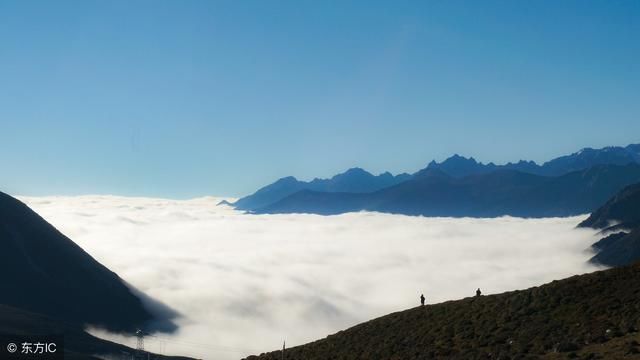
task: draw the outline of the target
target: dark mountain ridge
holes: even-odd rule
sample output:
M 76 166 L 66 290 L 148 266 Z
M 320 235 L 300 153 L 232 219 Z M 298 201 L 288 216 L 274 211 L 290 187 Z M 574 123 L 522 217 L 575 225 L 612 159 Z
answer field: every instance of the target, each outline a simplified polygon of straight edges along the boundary
M 407 174 L 400 174 L 395 176 L 388 172 L 375 176 L 368 172 L 360 168 L 351 168 L 343 173 L 336 175 L 329 179 L 315 179 L 309 182 L 301 181 L 291 176 L 279 179 L 274 183 L 266 186 L 260 189 L 251 195 L 240 199 L 233 204 L 237 209 L 244 210 L 253 210 L 264 207 L 296 192 L 306 190 L 325 192 L 340 192 L 363 193 L 376 191 L 380 189 L 400 183 L 409 179 L 411 176 Z
M 640 316 L 637 299 L 640 292 L 640 264 L 575 276 L 529 289 L 471 298 L 414 308 L 394 313 L 360 324 L 317 341 L 285 350 L 285 358 L 290 359 L 321 360 L 332 359 L 354 360 L 359 359 L 401 360 L 424 359 L 550 359 L 582 358 L 590 359 L 638 357 L 640 350 L 639 340 Z M 255 356 L 249 356 L 245 360 L 278 360 L 282 358 L 282 351 L 275 351 Z
M 486 164 L 476 161 L 473 157 L 466 158 L 456 154 L 441 163 L 433 161 L 426 168 L 439 169 L 452 176 L 457 177 L 463 177 L 471 175 L 488 173 L 497 170 L 514 170 L 544 176 L 560 176 L 567 173 L 586 169 L 594 166 L 611 164 L 614 165 L 625 165 L 631 163 L 640 163 L 640 144 L 632 144 L 625 147 L 613 146 L 599 149 L 585 148 L 569 155 L 559 157 L 539 165 L 532 161 L 526 161 L 522 160 L 516 163 L 509 163 L 502 165 L 497 165 L 491 162 Z
M 119 359 L 124 358 L 128 359 L 137 354 L 141 358 L 147 359 L 186 360 L 191 358 L 158 355 L 145 352 L 141 353 L 129 347 L 95 337 L 85 332 L 81 325 L 74 323 L 70 323 L 44 315 L 31 312 L 21 309 L 0 304 L 0 336 L 4 336 L 15 341 L 16 336 L 22 336 L 33 339 L 38 336 L 64 336 L 64 349 L 56 349 L 64 352 L 64 358 L 68 360 L 73 359 L 97 359 L 106 357 Z M 5 349 L 0 349 L 1 353 Z M 37 358 L 34 354 L 33 358 Z
M 593 245 L 597 253 L 590 261 L 609 266 L 621 266 L 630 264 L 640 259 L 640 182 L 625 188 L 618 193 L 593 213 L 578 226 L 600 229 L 604 237 Z
M 498 171 L 514 171 L 541 176 L 555 177 L 601 165 L 618 165 L 622 166 L 632 163 L 640 163 L 640 145 L 631 144 L 625 147 L 607 147 L 600 149 L 585 148 L 573 154 L 556 158 L 540 165 L 532 161 L 522 161 L 500 165 L 490 163 L 486 164 L 476 161 L 473 157 L 467 158 L 456 154 L 440 163 L 432 161 L 423 169 L 418 171 L 412 175 L 404 174 L 394 176 L 387 172 L 376 177 L 360 168 L 354 168 L 328 179 L 315 179 L 309 182 L 300 181 L 293 177 L 286 177 L 260 189 L 253 194 L 240 199 L 233 205 L 240 210 L 265 212 L 278 202 L 289 196 L 301 191 L 361 194 L 374 192 L 398 185 L 413 178 L 436 172 L 455 178 L 462 178 L 478 175 L 484 175 Z M 310 200 L 315 199 L 314 195 L 306 193 L 299 196 Z M 336 207 L 341 208 L 361 207 L 346 203 Z M 336 199 L 341 196 L 326 195 L 326 198 Z M 357 199 L 362 197 L 355 195 L 347 198 Z M 309 211 L 307 212 L 322 213 L 319 211 Z
M 588 213 L 594 210 L 621 189 L 630 184 L 640 181 L 640 164 L 621 165 L 598 165 L 584 170 L 572 172 L 558 177 L 548 177 L 512 170 L 503 169 L 484 174 L 475 174 L 461 178 L 450 176 L 440 169 L 426 169 L 416 173 L 412 179 L 372 193 L 327 193 L 307 190 L 298 192 L 264 208 L 258 209 L 254 213 L 310 213 L 328 215 L 357 211 L 372 211 L 410 215 L 465 217 L 495 217 L 505 215 L 527 217 L 569 216 Z
M 640 220 L 640 184 L 633 184 L 623 189 L 609 200 L 601 207 L 594 212 L 585 220 L 579 225 L 583 227 L 590 227 L 598 229 L 606 229 L 612 226 L 621 226 L 629 228 L 638 227 Z
M 0 281 L 6 290 L 0 291 L 0 303 L 80 324 L 90 324 L 111 330 L 133 332 L 155 318 L 125 284 L 119 276 L 99 263 L 72 241 L 57 230 L 24 204 L 8 195 L 0 192 L 0 241 L 2 248 L 0 255 Z

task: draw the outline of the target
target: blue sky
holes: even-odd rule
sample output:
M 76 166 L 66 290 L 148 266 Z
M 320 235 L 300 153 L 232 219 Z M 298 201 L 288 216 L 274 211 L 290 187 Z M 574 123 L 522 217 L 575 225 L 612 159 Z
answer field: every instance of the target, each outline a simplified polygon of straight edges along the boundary
M 441 160 L 455 152 L 495 163 L 527 159 L 542 161 L 589 146 L 624 145 L 640 141 L 640 1 L 190 1 L 0 1 L 0 154 L 2 191 L 25 195 L 98 193 L 182 198 L 206 195 L 243 195 L 286 174 L 305 179 L 328 176 L 358 165 L 371 171 L 414 172 L 433 159 Z

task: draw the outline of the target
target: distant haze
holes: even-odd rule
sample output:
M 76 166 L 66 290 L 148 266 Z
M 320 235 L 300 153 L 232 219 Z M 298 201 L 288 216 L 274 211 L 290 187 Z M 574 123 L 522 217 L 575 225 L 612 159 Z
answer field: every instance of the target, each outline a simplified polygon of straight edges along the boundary
M 430 303 L 471 296 L 479 286 L 485 294 L 530 287 L 557 279 L 598 269 L 586 262 L 593 254 L 587 249 L 596 239 L 593 231 L 574 228 L 584 217 L 527 220 L 516 218 L 479 219 L 425 218 L 372 213 L 355 213 L 326 217 L 311 215 L 244 215 L 228 207 L 214 205 L 221 199 L 201 198 L 185 201 L 107 196 L 81 196 L 77 197 L 20 197 L 31 207 L 101 262 L 134 286 L 183 314 L 178 334 L 146 338 L 145 346 L 151 351 L 220 359 L 232 359 L 279 348 L 285 339 L 289 347 L 304 343 L 378 316 L 417 305 L 422 292 Z M 134 346 L 136 341 L 98 332 L 102 335 Z

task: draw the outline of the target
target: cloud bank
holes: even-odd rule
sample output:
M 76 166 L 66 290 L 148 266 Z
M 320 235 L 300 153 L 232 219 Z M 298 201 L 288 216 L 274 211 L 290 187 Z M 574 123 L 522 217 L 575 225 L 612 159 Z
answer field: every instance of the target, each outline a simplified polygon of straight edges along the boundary
M 487 294 L 536 286 L 552 280 L 598 269 L 585 262 L 593 255 L 588 248 L 597 239 L 592 230 L 574 228 L 584 217 L 537 219 L 504 218 L 480 219 L 425 218 L 375 213 L 355 213 L 326 217 L 314 215 L 246 215 L 224 206 L 215 206 L 220 199 L 209 197 L 184 201 L 108 196 L 81 196 L 77 197 L 19 197 L 26 203 L 98 260 L 144 293 L 169 305 L 183 315 L 177 322 L 181 329 L 174 335 L 159 335 L 145 339 L 149 351 L 195 356 L 202 358 L 232 359 L 279 348 L 284 340 L 291 346 L 308 342 L 369 319 L 419 304 L 419 294 L 424 293 L 429 303 L 472 296 L 478 286 Z M 94 330 L 100 336 L 135 346 L 135 340 Z

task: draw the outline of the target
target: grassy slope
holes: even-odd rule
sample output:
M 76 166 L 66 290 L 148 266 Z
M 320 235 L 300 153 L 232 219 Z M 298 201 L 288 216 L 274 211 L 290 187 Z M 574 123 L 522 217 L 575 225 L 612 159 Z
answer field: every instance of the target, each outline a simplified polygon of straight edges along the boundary
M 632 266 L 601 271 L 553 282 L 539 287 L 476 298 L 469 298 L 416 308 L 387 315 L 356 326 L 311 343 L 286 350 L 286 359 L 310 360 L 349 359 L 374 359 L 397 360 L 440 358 L 454 359 L 567 358 L 601 358 L 636 357 L 638 332 L 640 325 L 640 263 Z M 276 351 L 247 359 L 282 359 L 281 351 Z

